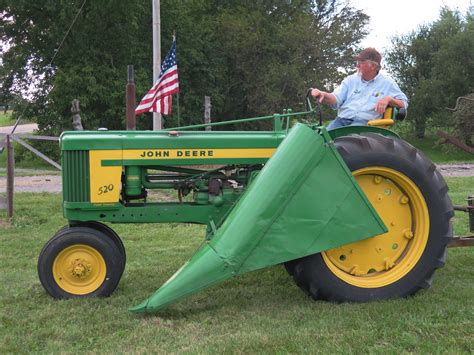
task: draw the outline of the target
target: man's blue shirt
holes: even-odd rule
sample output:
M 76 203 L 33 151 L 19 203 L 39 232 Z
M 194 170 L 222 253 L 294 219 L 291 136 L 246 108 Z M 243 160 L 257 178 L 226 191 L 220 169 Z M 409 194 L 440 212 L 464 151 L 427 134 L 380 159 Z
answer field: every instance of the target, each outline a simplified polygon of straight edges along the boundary
M 375 111 L 375 106 L 378 101 L 385 96 L 389 96 L 403 101 L 406 109 L 408 105 L 408 100 L 406 96 L 400 89 L 394 80 L 380 73 L 373 79 L 369 81 L 363 80 L 361 76 L 356 73 L 344 79 L 340 86 L 335 89 L 333 93 L 338 101 L 332 107 L 338 110 L 338 117 L 347 119 L 368 121 L 374 119 L 380 118 L 383 116 Z

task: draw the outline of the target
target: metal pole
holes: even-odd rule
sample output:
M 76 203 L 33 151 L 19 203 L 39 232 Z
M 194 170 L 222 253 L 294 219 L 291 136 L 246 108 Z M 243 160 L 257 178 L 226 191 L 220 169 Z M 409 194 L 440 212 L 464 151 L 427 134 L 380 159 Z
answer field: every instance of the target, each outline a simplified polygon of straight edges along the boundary
M 14 185 L 14 159 L 13 148 L 10 135 L 6 136 L 7 160 L 7 183 L 6 190 L 7 214 L 7 218 L 10 219 L 13 217 L 13 207 Z
M 153 85 L 158 79 L 161 67 L 161 46 L 160 23 L 160 0 L 152 0 L 153 24 Z M 162 130 L 162 117 L 160 113 L 153 112 L 153 130 Z
M 178 127 L 180 127 L 180 108 L 179 95 L 179 91 L 177 94 L 177 113 Z
M 127 130 L 136 130 L 135 110 L 136 102 L 135 86 L 134 79 L 134 70 L 133 65 L 127 65 L 128 72 L 126 90 L 126 118 L 127 122 L 126 126 Z

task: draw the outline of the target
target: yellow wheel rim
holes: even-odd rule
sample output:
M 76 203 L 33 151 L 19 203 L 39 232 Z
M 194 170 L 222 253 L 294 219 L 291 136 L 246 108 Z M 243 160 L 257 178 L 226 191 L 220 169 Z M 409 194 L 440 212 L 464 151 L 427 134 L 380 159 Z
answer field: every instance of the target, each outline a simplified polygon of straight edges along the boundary
M 373 288 L 382 287 L 393 283 L 403 278 L 408 272 L 414 268 L 422 255 L 427 243 L 429 231 L 429 218 L 428 209 L 423 196 L 417 186 L 405 175 L 395 170 L 383 167 L 370 167 L 357 170 L 352 173 L 371 203 L 384 222 L 388 229 L 388 233 L 333 249 L 321 253 L 326 264 L 335 275 L 344 281 L 355 286 L 365 288 Z
M 77 295 L 86 295 L 98 289 L 106 278 L 106 264 L 102 255 L 94 248 L 87 245 L 77 244 L 64 249 L 60 252 L 55 259 L 53 265 L 53 276 L 56 283 L 66 292 Z

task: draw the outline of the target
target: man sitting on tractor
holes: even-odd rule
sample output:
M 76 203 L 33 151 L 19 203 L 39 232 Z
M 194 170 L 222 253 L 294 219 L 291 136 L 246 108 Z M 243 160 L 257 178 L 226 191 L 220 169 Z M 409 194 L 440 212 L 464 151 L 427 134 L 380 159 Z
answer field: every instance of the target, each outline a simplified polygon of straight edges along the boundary
M 351 125 L 367 125 L 368 121 L 381 118 L 388 106 L 407 109 L 408 104 L 408 100 L 406 96 L 400 89 L 394 80 L 379 72 L 381 67 L 381 55 L 375 48 L 366 48 L 359 53 L 355 58 L 356 62 L 357 72 L 345 78 L 341 84 L 331 93 L 316 89 L 312 89 L 311 95 L 316 98 L 321 102 L 327 103 L 333 108 L 338 110 L 337 117 L 327 126 L 328 130 Z

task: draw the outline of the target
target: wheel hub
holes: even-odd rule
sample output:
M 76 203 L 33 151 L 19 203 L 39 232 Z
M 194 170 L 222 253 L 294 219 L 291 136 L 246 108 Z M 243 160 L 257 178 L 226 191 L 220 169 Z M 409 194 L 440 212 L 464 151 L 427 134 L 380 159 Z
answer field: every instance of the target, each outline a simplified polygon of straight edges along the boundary
M 84 279 L 86 277 L 91 274 L 92 268 L 91 264 L 86 261 L 87 260 L 81 259 L 76 259 L 72 261 L 70 271 L 73 276 L 80 279 Z
M 391 169 L 380 167 L 373 167 L 359 170 L 353 173 L 358 183 L 372 205 L 386 225 L 388 232 L 377 236 L 329 250 L 322 253 L 327 265 L 340 278 L 351 284 L 363 287 L 378 287 L 395 281 L 411 269 L 421 254 L 427 239 L 428 224 L 423 222 L 428 220 L 426 206 L 423 199 L 416 186 L 403 175 Z
M 66 292 L 77 295 L 85 295 L 97 290 L 106 278 L 106 264 L 104 259 L 98 250 L 90 246 L 81 244 L 76 244 L 62 250 L 57 256 L 53 264 L 53 276 L 57 284 Z
M 378 175 L 368 175 L 358 177 L 358 182 L 366 193 L 368 198 L 386 224 L 388 229 L 388 233 L 365 240 L 340 247 L 327 252 L 327 254 L 333 263 L 340 269 L 352 275 L 358 276 L 367 275 L 389 270 L 395 266 L 397 261 L 407 246 L 410 239 L 406 236 L 412 235 L 411 228 L 412 223 L 410 207 L 408 203 L 409 199 L 391 180 Z

